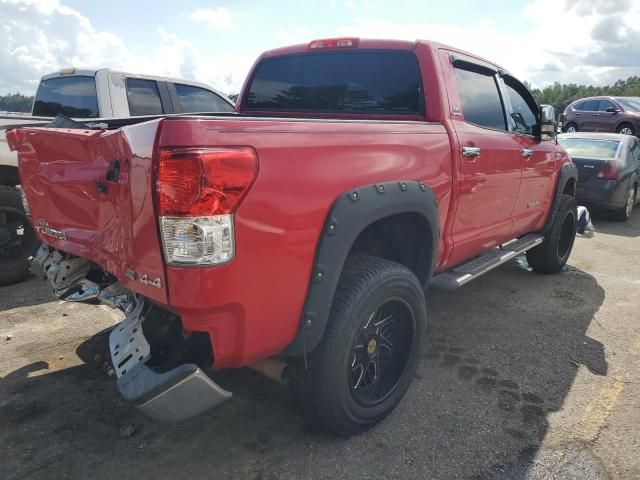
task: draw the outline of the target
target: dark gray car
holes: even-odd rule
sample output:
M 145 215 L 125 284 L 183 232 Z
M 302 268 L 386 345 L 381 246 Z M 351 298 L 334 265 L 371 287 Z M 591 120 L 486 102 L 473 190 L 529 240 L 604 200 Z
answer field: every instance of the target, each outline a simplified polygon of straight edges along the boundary
M 640 139 L 627 135 L 599 133 L 566 133 L 558 135 L 558 141 L 567 151 L 578 168 L 579 174 L 576 196 L 577 203 L 594 208 L 600 208 L 612 211 L 616 218 L 623 221 L 628 219 L 634 206 L 640 199 L 638 193 L 640 178 Z

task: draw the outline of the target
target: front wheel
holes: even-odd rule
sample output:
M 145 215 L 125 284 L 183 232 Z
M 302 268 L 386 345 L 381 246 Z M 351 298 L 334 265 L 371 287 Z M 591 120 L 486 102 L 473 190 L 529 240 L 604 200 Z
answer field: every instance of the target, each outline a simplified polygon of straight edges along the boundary
M 302 370 L 300 395 L 304 411 L 311 421 L 341 436 L 349 436 L 366 430 L 387 416 L 398 404 L 408 389 L 418 365 L 426 327 L 426 309 L 423 289 L 415 275 L 405 266 L 376 257 L 356 256 L 347 261 L 339 283 L 325 334 L 321 343 L 309 356 L 308 370 Z
M 570 255 L 575 239 L 577 223 L 577 206 L 574 196 L 564 194 L 561 198 L 556 217 L 550 229 L 545 236 L 543 243 L 527 252 L 526 257 L 529 264 L 535 271 L 542 273 L 549 274 L 558 273 L 565 265 Z
M 567 124 L 564 131 L 567 133 L 574 133 L 578 131 L 578 128 L 576 124 L 572 122 Z
M 623 123 L 617 128 L 616 133 L 627 135 L 635 135 L 635 129 L 634 129 L 633 125 L 632 125 L 628 123 Z

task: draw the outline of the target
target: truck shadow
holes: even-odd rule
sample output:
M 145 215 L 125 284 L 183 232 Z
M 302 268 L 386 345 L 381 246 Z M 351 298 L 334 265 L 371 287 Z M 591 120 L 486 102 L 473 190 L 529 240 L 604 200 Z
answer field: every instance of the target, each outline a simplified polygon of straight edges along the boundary
M 427 292 L 430 325 L 422 361 L 408 394 L 393 414 L 371 431 L 348 440 L 339 439 L 305 425 L 286 388 L 247 369 L 218 373 L 218 383 L 234 392 L 234 399 L 196 418 L 172 426 L 151 421 L 120 400 L 113 381 L 100 372 L 101 361 L 92 361 L 106 337 L 100 335 L 78 350 L 89 363 L 49 373 L 47 362 L 36 362 L 16 370 L 0 380 L 0 478 L 9 480 L 27 478 L 236 478 L 240 479 L 311 478 L 496 478 L 525 479 L 548 428 L 548 415 L 561 409 L 581 364 L 594 375 L 607 375 L 603 345 L 585 334 L 602 302 L 605 293 L 592 276 L 571 267 L 557 276 L 543 276 L 526 271 L 526 263 L 515 261 L 458 292 Z
M 12 285 L 0 286 L 0 312 L 20 307 L 25 307 L 45 304 L 57 300 L 53 295 L 50 288 L 40 288 L 44 280 L 39 279 L 31 274 L 26 280 Z

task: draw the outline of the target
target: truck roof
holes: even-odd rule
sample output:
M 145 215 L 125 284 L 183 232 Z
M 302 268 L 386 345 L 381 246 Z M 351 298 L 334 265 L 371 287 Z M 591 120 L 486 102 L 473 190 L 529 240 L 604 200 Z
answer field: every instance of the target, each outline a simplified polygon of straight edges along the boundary
M 111 73 L 115 73 L 124 75 L 131 77 L 170 82 L 200 87 L 209 90 L 211 90 L 226 98 L 226 95 L 217 89 L 207 84 L 193 80 L 188 79 L 171 77 L 159 75 L 143 74 L 128 72 L 107 68 L 87 69 L 83 68 L 67 67 L 55 72 L 42 76 L 41 81 L 49 80 L 49 79 L 67 76 L 86 76 L 95 77 L 97 73 L 102 71 Z
M 443 48 L 449 50 L 455 51 L 462 54 L 482 61 L 500 68 L 500 65 L 492 61 L 458 48 L 430 40 L 418 39 L 414 41 L 405 40 L 383 39 L 367 39 L 346 36 L 339 39 L 350 39 L 357 40 L 357 49 L 380 49 L 403 50 L 411 51 L 415 49 L 418 44 L 426 45 L 435 50 Z M 259 59 L 277 56 L 308 52 L 311 44 L 317 42 L 337 39 L 326 39 L 324 40 L 312 40 L 311 42 L 282 47 L 265 51 Z

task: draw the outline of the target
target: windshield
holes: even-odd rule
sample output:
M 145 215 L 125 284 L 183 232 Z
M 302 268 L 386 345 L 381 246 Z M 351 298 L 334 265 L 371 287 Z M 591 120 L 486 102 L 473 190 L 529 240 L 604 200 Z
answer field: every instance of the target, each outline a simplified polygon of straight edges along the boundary
M 622 98 L 615 98 L 615 101 L 622 106 L 625 111 L 640 112 L 640 97 L 624 97 Z
M 616 158 L 620 142 L 615 140 L 605 140 L 582 138 L 564 138 L 558 137 L 558 141 L 563 148 L 573 157 L 603 159 L 611 159 Z
M 422 101 L 421 84 L 417 60 L 413 52 L 395 51 L 359 51 L 341 52 L 331 51 L 267 58 L 258 65 L 252 78 L 243 107 L 250 110 L 355 114 L 362 113 L 420 114 Z
M 69 117 L 84 118 L 98 118 L 98 109 L 95 78 L 87 76 L 64 76 L 49 79 L 41 82 L 36 95 L 33 110 L 33 116 L 48 116 L 52 117 L 61 114 Z

